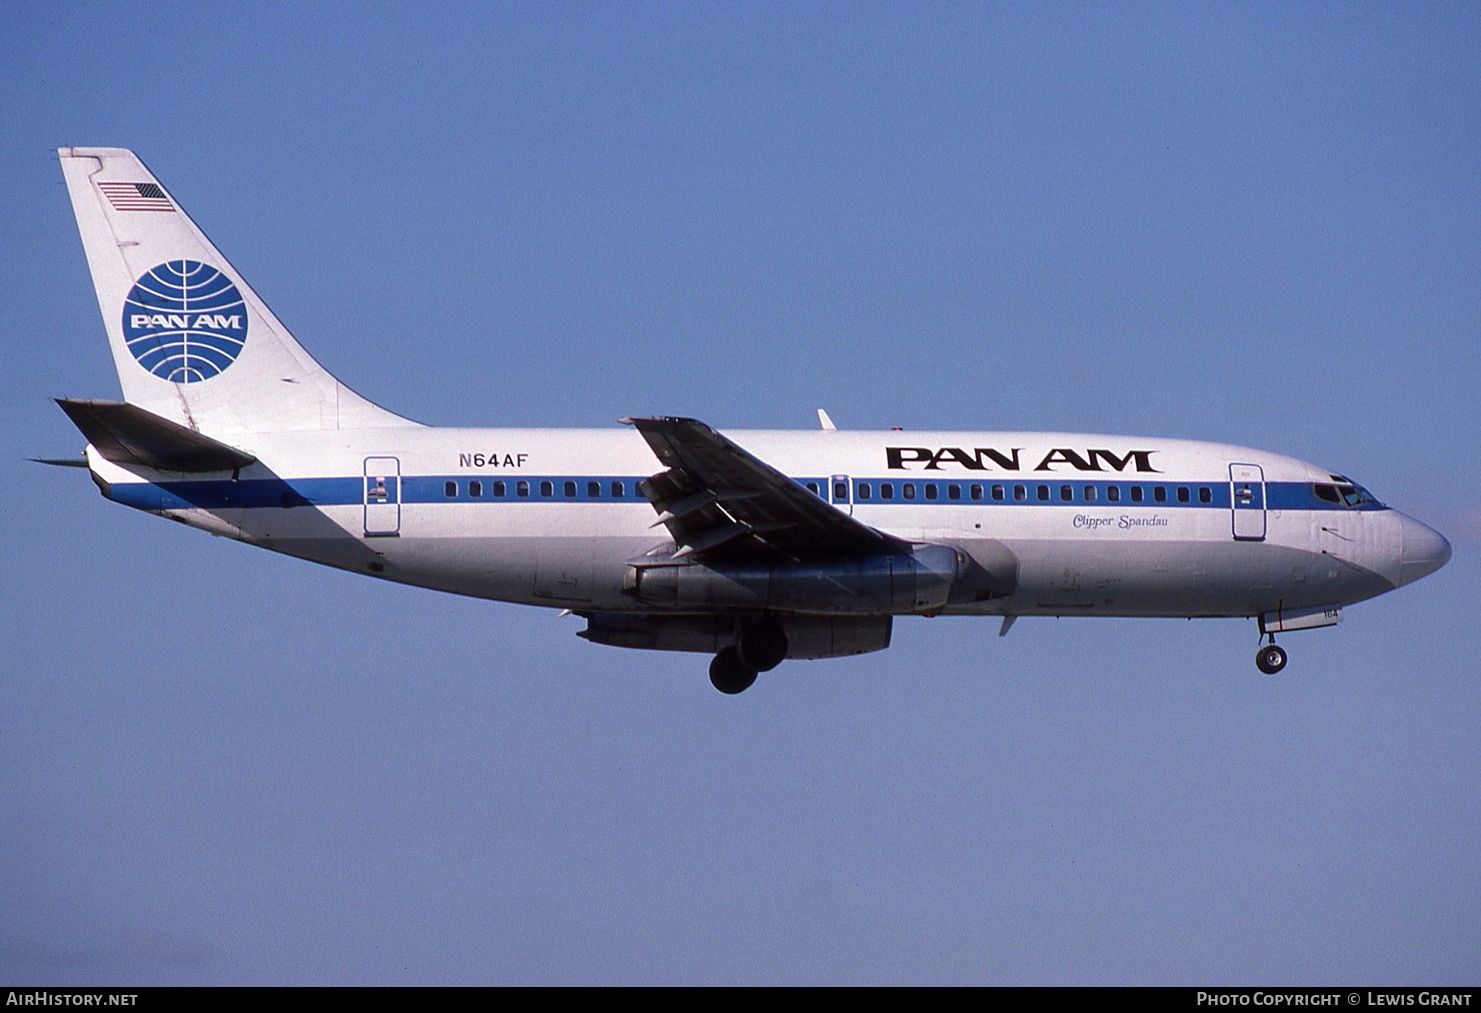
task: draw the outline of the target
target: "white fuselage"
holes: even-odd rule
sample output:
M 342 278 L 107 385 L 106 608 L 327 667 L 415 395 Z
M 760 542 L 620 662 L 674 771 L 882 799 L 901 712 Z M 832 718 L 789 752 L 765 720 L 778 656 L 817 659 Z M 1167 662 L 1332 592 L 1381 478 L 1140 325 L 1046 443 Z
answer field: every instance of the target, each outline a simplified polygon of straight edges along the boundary
M 1374 501 L 1360 486 L 1308 463 L 1245 448 L 1180 441 L 1059 433 L 839 432 L 820 410 L 821 431 L 717 433 L 699 420 L 665 416 L 625 420 L 633 430 L 435 429 L 399 416 L 354 393 L 316 362 L 132 151 L 123 148 L 67 147 L 58 152 L 124 401 L 58 400 L 88 440 L 87 463 L 104 494 L 119 502 L 262 547 L 381 578 L 477 597 L 567 609 L 586 617 L 585 639 L 610 646 L 713 653 L 710 680 L 724 693 L 737 693 L 785 659 L 837 657 L 885 649 L 897 614 L 973 614 L 1018 615 L 1259 616 L 1262 635 L 1336 623 L 1342 606 L 1390 590 L 1443 566 L 1450 548 L 1438 533 Z M 1286 657 L 1272 639 L 1256 658 L 1262 672 L 1278 672 Z
M 1240 447 L 1185 441 L 1052 433 L 733 431 L 727 437 L 863 523 L 905 541 L 949 545 L 965 553 L 985 574 L 985 591 L 915 612 L 1016 615 L 1237 616 L 1351 604 L 1416 579 L 1443 564 L 1449 546 L 1431 529 L 1374 502 L 1321 498 L 1349 481 L 1300 460 Z M 236 474 L 178 475 L 113 464 L 90 449 L 89 464 L 109 498 L 220 534 L 325 564 L 463 595 L 591 612 L 657 611 L 631 596 L 630 562 L 668 540 L 637 484 L 660 469 L 643 438 L 627 430 L 444 429 L 419 427 L 250 434 L 232 440 L 259 461 Z

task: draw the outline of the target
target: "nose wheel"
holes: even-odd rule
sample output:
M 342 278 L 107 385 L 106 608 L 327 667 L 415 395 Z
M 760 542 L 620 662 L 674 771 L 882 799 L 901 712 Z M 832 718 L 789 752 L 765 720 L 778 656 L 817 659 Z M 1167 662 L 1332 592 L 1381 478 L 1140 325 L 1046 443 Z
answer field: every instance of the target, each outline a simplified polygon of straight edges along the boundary
M 1287 662 L 1287 654 L 1282 648 L 1273 643 L 1268 643 L 1259 649 L 1256 656 L 1256 665 L 1259 670 L 1266 675 L 1275 675 L 1283 669 Z

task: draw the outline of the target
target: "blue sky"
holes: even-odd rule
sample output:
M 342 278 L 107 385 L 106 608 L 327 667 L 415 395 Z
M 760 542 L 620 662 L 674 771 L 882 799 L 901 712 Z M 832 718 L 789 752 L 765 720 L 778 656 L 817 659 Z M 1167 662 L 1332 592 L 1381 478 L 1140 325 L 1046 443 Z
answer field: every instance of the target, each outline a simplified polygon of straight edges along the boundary
M 421 7 L 15 3 L 0 8 L 0 156 L 11 202 L 0 235 L 0 529 L 8 549 L 0 629 L 0 980 L 31 983 L 138 982 L 1474 982 L 1481 967 L 1481 757 L 1478 746 L 1478 327 L 1481 322 L 1481 20 L 1472 6 L 512 5 Z M 1292 665 L 1276 680 L 1253 673 L 1254 627 L 1242 622 L 1023 620 L 1001 641 L 992 622 L 904 620 L 889 652 L 846 661 L 788 664 L 734 700 L 710 689 L 701 656 L 625 653 L 577 640 L 578 620 L 359 579 L 216 539 L 106 504 L 82 475 L 24 461 L 76 451 L 79 438 L 49 396 L 116 397 L 117 385 L 53 149 L 69 144 L 132 146 L 320 362 L 378 403 L 433 424 L 607 426 L 624 414 L 691 414 L 725 427 L 811 427 L 820 404 L 845 428 L 1067 429 L 1221 440 L 1292 454 L 1343 471 L 1450 536 L 1456 559 L 1428 580 L 1350 610 L 1342 627 L 1287 637 Z

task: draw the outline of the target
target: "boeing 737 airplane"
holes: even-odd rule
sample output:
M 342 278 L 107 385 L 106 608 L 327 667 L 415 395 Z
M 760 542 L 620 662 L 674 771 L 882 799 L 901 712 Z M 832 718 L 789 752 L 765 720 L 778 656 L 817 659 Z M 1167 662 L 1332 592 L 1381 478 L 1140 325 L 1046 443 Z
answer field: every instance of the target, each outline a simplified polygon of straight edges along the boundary
M 1287 663 L 1275 634 L 1336 624 L 1343 608 L 1419 579 L 1447 563 L 1451 547 L 1437 531 L 1384 505 L 1346 476 L 1288 457 L 1234 446 L 1164 439 L 1062 433 L 839 431 L 820 409 L 818 431 L 718 431 L 690 417 L 633 418 L 610 430 L 431 428 L 391 413 L 351 391 L 314 361 L 132 152 L 114 148 L 62 148 L 59 154 L 125 400 L 59 400 L 88 442 L 83 459 L 45 462 L 85 466 L 105 498 L 219 535 L 346 570 L 457 594 L 567 610 L 586 619 L 581 636 L 599 645 L 712 654 L 710 679 L 721 692 L 738 693 L 785 659 L 829 658 L 883 650 L 896 615 L 996 615 L 1004 635 L 1017 616 L 1254 617 L 1262 634 L 1256 664 L 1271 675 Z

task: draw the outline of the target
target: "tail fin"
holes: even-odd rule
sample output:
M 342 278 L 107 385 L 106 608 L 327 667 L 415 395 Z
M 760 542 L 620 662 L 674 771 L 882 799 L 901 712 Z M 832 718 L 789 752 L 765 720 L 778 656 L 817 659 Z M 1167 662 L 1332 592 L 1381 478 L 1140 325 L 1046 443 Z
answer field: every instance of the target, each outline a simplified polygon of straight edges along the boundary
M 131 151 L 117 148 L 61 148 L 59 154 L 125 400 L 195 430 L 222 437 L 245 432 L 362 428 L 418 425 L 370 403 L 340 383 L 312 359 Z

